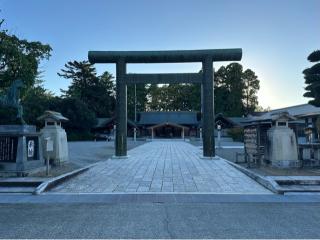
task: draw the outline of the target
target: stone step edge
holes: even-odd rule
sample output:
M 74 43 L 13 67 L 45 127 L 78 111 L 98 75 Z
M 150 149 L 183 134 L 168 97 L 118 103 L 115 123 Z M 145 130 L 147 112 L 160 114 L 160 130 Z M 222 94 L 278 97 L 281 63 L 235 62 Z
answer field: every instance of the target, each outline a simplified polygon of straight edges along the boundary
M 290 188 L 282 187 L 282 186 L 278 184 L 277 180 L 262 176 L 247 169 L 239 165 L 229 161 L 225 159 L 222 160 L 224 160 L 229 164 L 233 166 L 254 180 L 263 186 L 275 193 L 279 194 L 283 194 L 287 192 L 320 192 L 319 188 L 312 189 L 311 187 L 307 189 L 303 189 L 299 187 L 295 188 Z M 299 180 L 292 180 L 292 183 L 293 182 L 299 182 Z M 291 181 L 290 179 L 286 181 Z
M 284 188 L 280 187 L 278 183 L 272 179 L 268 179 L 265 177 L 254 172 L 228 160 L 221 158 L 221 159 L 225 161 L 229 164 L 248 176 L 249 177 L 254 180 L 261 185 L 273 192 L 277 194 L 284 194 L 284 192 L 288 192 Z
M 41 184 L 34 190 L 32 194 L 35 195 L 39 195 L 46 191 L 50 190 L 51 189 L 61 183 L 84 172 L 88 170 L 92 167 L 100 163 L 101 162 L 96 162 L 98 163 L 91 164 L 85 167 L 80 168 L 75 170 L 61 175 L 50 179 L 46 181 L 45 181 Z

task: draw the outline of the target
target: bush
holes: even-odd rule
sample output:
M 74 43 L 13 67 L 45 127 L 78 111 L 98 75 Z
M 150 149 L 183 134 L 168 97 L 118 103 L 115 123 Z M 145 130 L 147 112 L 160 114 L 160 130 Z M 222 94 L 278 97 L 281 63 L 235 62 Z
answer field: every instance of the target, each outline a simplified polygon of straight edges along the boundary
M 68 141 L 90 141 L 94 140 L 94 135 L 92 133 L 88 132 L 70 132 L 68 133 L 67 131 L 67 137 Z
M 21 122 L 18 122 L 17 117 L 16 119 L 17 114 L 17 110 L 15 108 L 3 106 L 0 106 L 0 125 L 8 125 L 21 124 Z
M 80 100 L 76 98 L 55 98 L 51 103 L 50 110 L 60 112 L 64 116 L 70 120 L 62 125 L 64 127 L 68 135 L 68 140 L 72 141 L 79 140 L 93 140 L 93 135 L 89 132 L 96 123 L 96 117 L 93 111 L 89 109 L 87 105 Z
M 244 137 L 244 133 L 243 128 L 232 128 L 228 130 L 228 134 L 234 141 L 238 141 L 243 142 Z

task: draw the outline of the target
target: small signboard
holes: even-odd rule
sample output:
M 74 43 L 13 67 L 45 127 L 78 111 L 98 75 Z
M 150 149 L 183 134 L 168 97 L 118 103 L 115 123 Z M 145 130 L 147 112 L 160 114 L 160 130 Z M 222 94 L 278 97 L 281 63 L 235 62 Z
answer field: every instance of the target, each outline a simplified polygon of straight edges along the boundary
M 47 139 L 46 144 L 46 151 L 48 152 L 52 152 L 54 150 L 53 147 L 53 140 L 49 139 Z
M 257 134 L 257 129 L 255 128 L 245 128 L 244 131 L 244 144 L 247 154 L 257 154 L 258 152 Z

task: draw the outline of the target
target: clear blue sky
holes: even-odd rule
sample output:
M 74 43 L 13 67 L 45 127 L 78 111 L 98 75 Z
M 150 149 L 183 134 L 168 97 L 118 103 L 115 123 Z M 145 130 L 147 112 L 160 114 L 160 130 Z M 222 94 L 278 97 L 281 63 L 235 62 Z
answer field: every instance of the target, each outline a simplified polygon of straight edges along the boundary
M 25 0 L 0 0 L 1 17 L 6 19 L 6 28 L 19 37 L 50 44 L 53 48 L 52 57 L 40 67 L 44 71 L 45 87 L 60 95 L 60 88 L 66 89 L 70 82 L 57 76 L 58 72 L 68 60 L 86 60 L 88 50 L 160 50 L 226 48 L 243 48 L 243 57 L 241 64 L 246 68 L 251 68 L 259 76 L 261 87 L 258 95 L 260 106 L 275 108 L 304 103 L 308 100 L 302 97 L 304 85 L 302 70 L 310 65 L 306 59 L 309 53 L 316 49 L 320 49 L 320 0 L 270 0 L 266 1 L 258 0 L 223 0 L 219 1 L 209 0 L 152 0 L 122 1 L 92 0 L 88 1 L 70 0 Z M 161 64 L 139 65 L 128 65 L 128 72 L 195 72 L 200 70 L 200 64 Z M 115 65 L 97 65 L 99 74 L 105 69 L 115 74 Z M 228 62 L 215 64 L 215 68 L 228 64 Z

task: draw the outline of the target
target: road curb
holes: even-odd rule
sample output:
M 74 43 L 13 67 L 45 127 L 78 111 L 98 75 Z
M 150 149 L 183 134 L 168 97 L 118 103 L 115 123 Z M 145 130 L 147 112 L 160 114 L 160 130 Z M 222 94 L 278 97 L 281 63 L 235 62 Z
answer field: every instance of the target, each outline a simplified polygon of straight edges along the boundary
M 68 173 L 66 173 L 57 177 L 55 177 L 46 181 L 41 184 L 34 190 L 33 195 L 39 195 L 48 190 L 54 187 L 60 183 L 80 174 L 88 170 L 92 167 L 100 163 L 98 162 L 79 169 L 77 169 Z
M 224 160 L 229 164 L 231 165 L 257 182 L 266 188 L 273 192 L 277 194 L 284 194 L 285 191 L 279 188 L 281 187 L 273 180 L 272 179 L 268 179 L 262 176 L 247 169 L 239 165 L 222 158 Z

